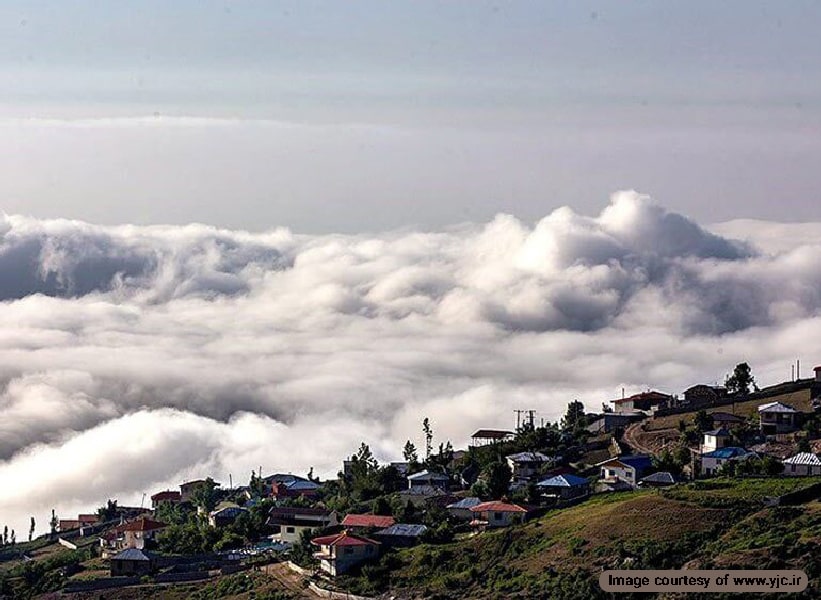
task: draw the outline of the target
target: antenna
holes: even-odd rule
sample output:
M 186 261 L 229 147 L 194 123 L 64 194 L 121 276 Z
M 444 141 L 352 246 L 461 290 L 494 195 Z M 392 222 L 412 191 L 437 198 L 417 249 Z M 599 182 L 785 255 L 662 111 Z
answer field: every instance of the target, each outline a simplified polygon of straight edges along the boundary
M 795 365 L 791 365 L 791 381 L 794 382 L 795 380 Z
M 796 364 L 796 378 L 797 380 L 800 379 L 800 359 L 797 359 Z

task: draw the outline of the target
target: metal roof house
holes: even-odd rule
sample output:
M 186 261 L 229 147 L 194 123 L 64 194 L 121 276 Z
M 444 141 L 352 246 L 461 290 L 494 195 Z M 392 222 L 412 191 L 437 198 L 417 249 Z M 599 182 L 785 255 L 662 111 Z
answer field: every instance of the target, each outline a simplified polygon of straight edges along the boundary
M 821 459 L 816 454 L 808 452 L 801 452 L 783 461 L 784 469 L 783 473 L 787 476 L 808 476 L 821 475 Z
M 590 495 L 590 482 L 588 479 L 571 474 L 562 474 L 543 480 L 536 484 L 541 491 L 560 500 L 571 500 L 584 497 Z
M 661 472 L 657 472 L 640 479 L 639 483 L 639 487 L 668 487 L 677 483 L 677 479 L 669 472 L 663 471 Z
M 398 523 L 374 533 L 373 537 L 387 547 L 409 547 L 417 544 L 428 529 L 424 524 L 406 524 Z
M 798 421 L 801 413 L 789 405 L 778 402 L 772 402 L 758 406 L 758 410 L 760 421 L 760 430 L 763 435 L 772 435 L 792 432 L 796 430 L 798 426 Z
M 408 486 L 409 489 L 424 486 L 428 486 L 437 487 L 447 491 L 449 487 L 450 478 L 446 475 L 431 471 L 426 470 L 407 476 Z
M 725 447 L 701 455 L 701 475 L 715 475 L 722 465 L 731 461 L 744 460 L 757 456 L 755 453 L 739 447 Z

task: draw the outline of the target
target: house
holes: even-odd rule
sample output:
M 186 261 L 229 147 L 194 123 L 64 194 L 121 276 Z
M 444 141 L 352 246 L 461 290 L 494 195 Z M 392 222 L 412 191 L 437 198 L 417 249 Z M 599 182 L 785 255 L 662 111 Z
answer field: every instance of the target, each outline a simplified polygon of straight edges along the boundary
M 605 483 L 614 483 L 618 481 L 626 483 L 635 488 L 639 479 L 645 475 L 652 467 L 652 460 L 647 456 L 635 455 L 637 456 L 622 456 L 609 459 L 595 465 L 600 469 L 600 480 Z
M 292 544 L 300 541 L 302 532 L 338 525 L 338 519 L 335 511 L 330 512 L 322 509 L 312 508 L 282 507 L 273 507 L 269 512 L 269 516 L 266 523 L 275 529 L 273 539 Z
M 763 435 L 773 435 L 781 433 L 789 433 L 795 431 L 798 427 L 798 420 L 800 413 L 791 406 L 778 402 L 771 402 L 758 407 L 758 411 L 760 420 L 760 430 Z
M 425 525 L 419 524 L 401 524 L 397 523 L 389 527 L 376 532 L 373 535 L 374 539 L 382 543 L 383 547 L 410 547 L 419 543 L 422 537 L 428 529 Z
M 342 521 L 342 525 L 346 528 L 355 531 L 369 529 L 382 529 L 387 528 L 395 524 L 395 520 L 392 516 L 388 516 L 367 514 L 347 514 Z
M 717 429 L 721 428 L 730 429 L 740 427 L 746 423 L 746 419 L 738 415 L 720 411 L 716 411 L 709 415 L 713 420 L 713 427 Z
M 661 487 L 668 487 L 677 483 L 677 479 L 669 472 L 656 472 L 639 480 L 639 487 L 650 487 L 654 488 Z
M 486 529 L 493 528 L 505 527 L 524 522 L 528 511 L 524 508 L 518 505 L 510 503 L 503 499 L 498 501 L 483 502 L 471 508 L 473 519 L 469 524 L 477 531 L 482 531 Z
M 369 560 L 374 560 L 379 556 L 380 542 L 344 531 L 337 534 L 313 539 L 311 543 L 320 549 L 313 553 L 313 557 L 319 560 L 321 571 L 335 577 L 346 572 L 356 565 Z
M 732 461 L 743 460 L 757 455 L 743 448 L 728 446 L 701 455 L 701 474 L 709 476 L 716 474 L 723 464 Z
M 199 479 L 190 481 L 180 484 L 180 502 L 191 502 L 193 495 L 197 488 L 207 484 L 206 480 Z M 219 483 L 214 484 L 219 488 Z
M 181 502 L 181 492 L 167 490 L 162 492 L 157 493 L 151 496 L 152 508 L 155 509 L 162 503 L 169 503 L 176 504 Z
M 541 470 L 552 462 L 551 458 L 539 452 L 521 452 L 505 457 L 512 473 L 511 481 L 520 483 L 529 481 L 540 474 Z
M 620 429 L 624 429 L 633 422 L 646 418 L 646 414 L 640 411 L 634 410 L 623 410 L 619 412 L 607 412 L 602 414 L 587 427 L 587 430 L 594 435 L 605 433 L 611 433 Z
M 428 485 L 422 485 L 403 490 L 397 493 L 403 507 L 409 502 L 416 507 L 424 507 L 434 499 L 444 496 L 450 496 L 442 488 Z
M 248 510 L 233 503 L 226 502 L 218 505 L 216 509 L 209 514 L 208 519 L 209 525 L 213 527 L 221 527 L 229 525 L 235 521 L 237 517 L 244 513 Z
M 320 484 L 312 481 L 300 478 L 283 482 L 273 482 L 271 486 L 271 496 L 276 499 L 293 498 L 301 497 L 310 498 L 314 498 L 318 496 L 321 488 Z
M 542 493 L 555 498 L 561 501 L 568 501 L 588 496 L 590 493 L 590 483 L 588 479 L 571 474 L 558 475 L 541 481 L 536 485 Z
M 488 445 L 514 439 L 515 435 L 513 432 L 505 430 L 481 429 L 471 435 L 471 443 L 470 445 L 475 447 Z
M 801 452 L 783 461 L 784 469 L 783 474 L 787 476 L 808 476 L 821 475 L 821 460 L 816 454 L 808 452 Z
M 63 532 L 84 527 L 86 527 L 97 524 L 101 520 L 97 514 L 79 514 L 77 519 L 62 519 L 58 521 L 58 531 Z
M 468 521 L 472 519 L 473 515 L 471 511 L 472 508 L 482 503 L 482 501 L 477 497 L 467 497 L 446 506 L 447 512 L 455 518 Z
M 704 432 L 703 436 L 703 440 L 701 448 L 701 453 L 711 452 L 717 449 L 725 447 L 730 445 L 731 436 L 728 430 L 722 427 L 722 428 Z
M 136 548 L 129 548 L 110 558 L 110 573 L 112 577 L 121 576 L 140 576 L 149 574 L 153 572 L 156 564 L 153 555 L 143 550 Z
M 448 476 L 443 474 L 426 470 L 407 476 L 408 486 L 409 489 L 425 486 L 436 487 L 448 492 L 450 480 Z
M 714 406 L 728 396 L 726 388 L 718 386 L 711 386 L 702 384 L 698 384 L 691 387 L 683 392 L 683 399 L 678 404 L 691 408 L 697 408 L 701 407 Z
M 123 525 L 120 530 L 122 533 L 122 548 L 128 548 L 144 549 L 153 545 L 159 532 L 168 526 L 166 524 L 146 517 L 140 517 L 139 519 Z
M 673 396 L 655 391 L 647 391 L 624 398 L 609 401 L 614 404 L 614 411 L 618 413 L 637 410 L 644 411 L 652 411 L 659 408 L 666 408 L 672 404 Z

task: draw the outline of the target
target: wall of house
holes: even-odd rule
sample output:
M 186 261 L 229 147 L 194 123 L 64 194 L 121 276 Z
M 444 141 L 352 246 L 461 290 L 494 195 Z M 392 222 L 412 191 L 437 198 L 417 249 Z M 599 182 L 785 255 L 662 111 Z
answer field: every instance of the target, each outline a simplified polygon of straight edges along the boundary
M 821 475 L 821 466 L 809 465 L 795 465 L 792 464 L 788 465 L 784 465 L 784 469 L 783 474 L 786 476 L 810 476 Z

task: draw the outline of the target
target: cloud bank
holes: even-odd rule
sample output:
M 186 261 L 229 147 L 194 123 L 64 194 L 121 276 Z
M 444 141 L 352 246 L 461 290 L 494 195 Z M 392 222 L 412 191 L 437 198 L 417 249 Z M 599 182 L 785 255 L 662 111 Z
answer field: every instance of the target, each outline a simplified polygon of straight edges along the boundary
M 542 418 L 556 420 L 569 400 L 579 397 L 593 410 L 620 392 L 655 387 L 676 393 L 693 383 L 721 380 L 737 361 L 748 360 L 764 384 L 786 378 L 793 358 L 821 361 L 821 225 L 772 226 L 741 221 L 707 229 L 635 192 L 619 192 L 596 218 L 560 208 L 532 226 L 504 214 L 485 224 L 465 225 L 438 232 L 397 231 L 376 235 L 297 235 L 283 228 L 260 234 L 203 227 L 102 227 L 79 222 L 4 216 L 0 221 L 0 463 L 0 520 L 23 530 L 31 513 L 43 527 L 53 506 L 62 514 L 95 508 L 110 496 L 129 503 L 190 477 L 212 476 L 244 483 L 252 468 L 333 474 L 363 439 L 384 459 L 397 458 L 406 438 L 419 442 L 422 417 L 431 417 L 437 439 L 461 445 L 477 427 L 510 427 L 514 408 L 534 408 Z

